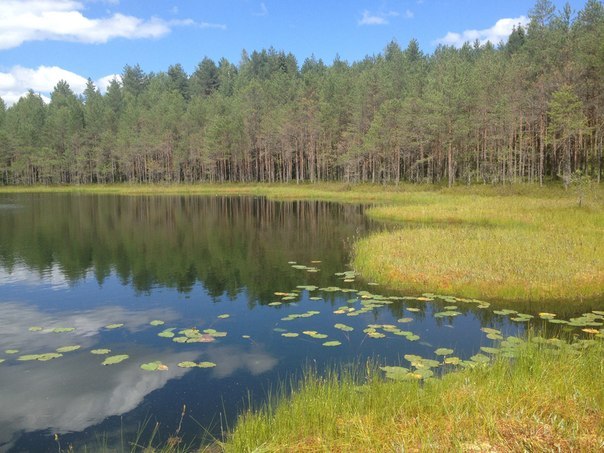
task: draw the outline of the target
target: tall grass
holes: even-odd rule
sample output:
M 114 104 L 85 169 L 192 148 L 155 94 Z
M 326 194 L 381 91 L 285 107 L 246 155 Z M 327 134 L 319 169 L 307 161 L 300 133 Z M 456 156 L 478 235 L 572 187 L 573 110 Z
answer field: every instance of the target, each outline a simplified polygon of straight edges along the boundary
M 242 414 L 236 427 L 222 447 L 227 452 L 290 452 L 447 451 L 602 451 L 604 446 L 604 350 L 603 342 L 586 348 L 528 342 L 520 348 L 517 359 L 497 359 L 493 364 L 446 374 L 442 379 L 431 379 L 425 382 L 385 382 L 374 366 L 360 372 L 332 373 L 325 377 L 311 373 L 294 388 L 290 396 L 277 395 L 278 403 Z

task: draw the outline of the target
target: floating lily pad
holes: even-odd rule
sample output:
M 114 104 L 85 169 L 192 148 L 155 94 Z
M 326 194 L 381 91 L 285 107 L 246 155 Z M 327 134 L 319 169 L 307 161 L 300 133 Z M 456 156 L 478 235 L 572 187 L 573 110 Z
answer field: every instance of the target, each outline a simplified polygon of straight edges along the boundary
M 407 311 L 412 312 L 420 312 L 421 310 L 422 309 L 411 307 L 406 308 Z
M 140 365 L 140 368 L 147 371 L 167 371 L 168 367 L 160 361 L 153 361 L 155 362 L 151 362 Z
M 177 328 L 168 328 L 170 329 L 165 329 L 165 330 L 157 334 L 158 336 L 166 338 L 173 338 L 175 335 L 173 331 Z
M 298 333 L 290 332 L 280 334 L 284 337 L 291 338 L 298 337 L 299 335 Z
M 154 326 L 158 326 L 166 324 L 165 323 L 165 322 L 161 320 L 152 320 L 150 323 L 150 325 Z
M 102 365 L 112 365 L 117 364 L 129 358 L 129 355 L 114 355 L 116 356 L 111 356 L 106 358 L 102 363 Z
M 205 362 L 200 362 L 198 365 L 198 367 L 203 368 L 211 368 L 216 366 L 216 364 L 212 362 L 204 361 Z
M 436 355 L 443 356 L 449 355 L 453 353 L 454 351 L 453 349 L 445 348 L 439 348 L 434 351 L 434 352 Z
M 541 319 L 552 319 L 556 317 L 556 314 L 552 313 L 545 312 L 541 312 L 538 314 Z
M 177 366 L 183 368 L 191 368 L 198 367 L 198 364 L 194 362 L 190 361 L 188 361 L 178 362 Z
M 42 361 L 46 361 L 62 357 L 62 354 L 58 353 L 45 353 L 41 354 L 32 354 L 20 356 L 17 360 L 22 361 L 30 361 L 35 360 Z
M 452 310 L 447 310 L 445 311 L 434 313 L 434 315 L 433 316 L 437 318 L 446 317 L 454 317 L 462 314 L 460 312 Z
M 226 319 L 230 317 L 230 314 L 222 314 L 217 317 L 220 319 Z
M 172 338 L 173 343 L 174 342 L 181 343 L 186 343 L 188 340 L 189 339 L 185 336 L 181 336 Z
M 30 326 L 28 330 L 32 332 L 38 332 L 43 330 L 43 328 L 39 326 L 32 326 L 31 328 Z
M 386 378 L 394 380 L 405 380 L 409 378 L 408 373 L 409 375 L 409 371 L 407 368 L 398 366 L 385 366 L 379 368 L 386 373 Z
M 52 332 L 57 333 L 67 333 L 75 331 L 75 328 L 71 327 L 57 327 L 52 330 Z
M 281 302 L 275 301 L 277 302 L 272 302 L 267 305 L 269 306 L 278 306 L 282 305 L 282 302 Z
M 8 349 L 4 351 L 7 354 L 16 354 L 20 351 L 16 349 Z M 60 350 L 59 352 L 61 352 Z
M 480 329 L 483 332 L 489 334 L 501 334 L 501 331 L 496 329 L 487 327 L 484 327 Z
M 60 347 L 56 349 L 56 352 L 60 353 L 71 352 L 79 349 L 82 347 L 79 345 L 69 345 L 71 346 L 66 346 Z
M 112 351 L 109 349 L 94 349 L 89 352 L 96 355 L 104 355 L 109 353 Z
M 471 357 L 470 358 L 471 361 L 482 364 L 490 362 L 490 358 L 487 356 L 479 353 L 475 355 L 474 355 Z
M 353 330 L 355 329 L 351 327 L 344 324 L 338 323 L 334 325 L 335 328 L 344 331 L 348 332 Z
M 116 329 L 124 326 L 124 324 L 122 323 L 113 323 L 115 324 L 110 324 L 105 326 L 105 328 L 110 329 Z
M 0 359 L 0 363 L 4 362 L 6 360 L 4 359 Z
M 490 354 L 498 354 L 501 352 L 500 349 L 495 348 L 491 347 L 481 347 L 480 349 L 484 352 Z
M 402 323 L 408 323 L 413 321 L 413 318 L 408 317 L 404 317 L 397 320 L 397 322 Z
M 516 310 L 507 309 L 504 309 L 500 310 L 494 310 L 493 313 L 498 315 L 505 316 L 518 313 Z
M 242 338 L 246 339 L 250 339 L 251 338 L 250 335 L 242 335 Z
M 502 335 L 494 333 L 489 333 L 487 336 L 488 339 L 495 340 L 502 340 L 504 337 Z
M 322 297 L 314 296 L 313 297 L 309 297 L 309 300 L 316 301 L 322 300 L 323 299 Z
M 337 341 L 327 341 L 322 344 L 323 346 L 330 347 L 340 346 L 341 344 L 341 342 Z
M 458 365 L 461 361 L 462 360 L 458 357 L 447 357 L 444 359 L 444 363 L 447 364 L 454 365 Z

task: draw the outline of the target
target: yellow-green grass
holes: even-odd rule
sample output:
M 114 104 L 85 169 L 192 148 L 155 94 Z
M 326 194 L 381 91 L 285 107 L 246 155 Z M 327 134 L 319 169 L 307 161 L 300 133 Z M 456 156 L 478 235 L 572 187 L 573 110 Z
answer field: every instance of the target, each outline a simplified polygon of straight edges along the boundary
M 456 193 L 435 193 L 414 203 L 412 194 L 407 204 L 376 207 L 367 212 L 372 218 L 398 222 L 401 228 L 372 235 L 355 243 L 354 267 L 366 277 L 395 289 L 414 292 L 429 291 L 462 296 L 502 300 L 543 301 L 577 301 L 604 297 L 604 210 L 601 202 L 593 201 L 588 206 L 578 207 L 574 197 L 561 193 L 559 197 L 542 197 L 531 195 L 517 195 L 512 197 L 467 195 Z
M 568 346 L 558 347 L 530 342 L 519 348 L 519 357 L 513 360 L 499 359 L 494 364 L 449 373 L 440 379 L 430 379 L 423 383 L 403 381 L 384 381 L 379 371 L 371 369 L 366 373 L 334 375 L 323 378 L 311 373 L 295 388 L 290 396 L 277 398 L 277 403 L 243 413 L 223 448 L 228 452 L 328 452 L 473 451 L 505 452 L 538 451 L 601 451 L 604 446 L 604 385 L 604 344 L 600 341 L 592 347 L 582 350 Z

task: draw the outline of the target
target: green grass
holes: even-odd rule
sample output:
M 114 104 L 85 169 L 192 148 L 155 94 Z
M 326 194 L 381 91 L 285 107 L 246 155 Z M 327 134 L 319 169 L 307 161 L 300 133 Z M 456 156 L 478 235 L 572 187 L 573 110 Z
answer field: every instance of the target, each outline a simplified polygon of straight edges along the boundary
M 245 412 L 240 417 L 236 427 L 222 447 L 227 452 L 287 452 L 448 451 L 601 451 L 604 446 L 604 359 L 604 344 L 599 340 L 595 345 L 585 349 L 568 345 L 526 343 L 518 349 L 519 356 L 511 362 L 507 359 L 498 359 L 492 364 L 450 373 L 439 379 L 430 379 L 422 383 L 405 381 L 384 381 L 379 371 L 370 366 L 367 370 L 331 374 L 324 378 L 311 372 L 293 389 L 291 395 L 278 394 L 262 408 Z

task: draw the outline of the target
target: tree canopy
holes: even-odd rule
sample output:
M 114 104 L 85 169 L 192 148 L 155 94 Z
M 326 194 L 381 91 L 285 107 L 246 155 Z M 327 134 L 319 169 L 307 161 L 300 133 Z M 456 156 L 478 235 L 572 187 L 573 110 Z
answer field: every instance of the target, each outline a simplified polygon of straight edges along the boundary
M 440 45 L 430 56 L 423 53 L 414 39 L 404 49 L 394 41 L 386 45 L 384 52 L 351 64 L 337 57 L 330 65 L 310 56 L 301 65 L 291 53 L 271 49 L 243 53 L 237 66 L 223 58 L 217 63 L 206 56 L 189 76 L 179 63 L 169 67 L 166 72 L 146 73 L 138 64 L 125 66 L 120 81 L 113 80 L 103 95 L 90 80 L 82 96 L 77 96 L 65 81 L 58 82 L 47 105 L 33 90 L 9 108 L 0 100 L 0 184 L 144 182 L 258 181 L 275 182 L 337 180 L 351 182 L 397 183 L 402 181 L 440 183 L 500 183 L 562 179 L 565 183 L 576 170 L 600 180 L 603 172 L 604 112 L 604 8 L 601 0 L 588 0 L 582 10 L 575 14 L 567 7 L 557 12 L 549 0 L 538 0 L 530 13 L 528 27 L 516 26 L 506 43 L 468 43 L 459 48 Z

